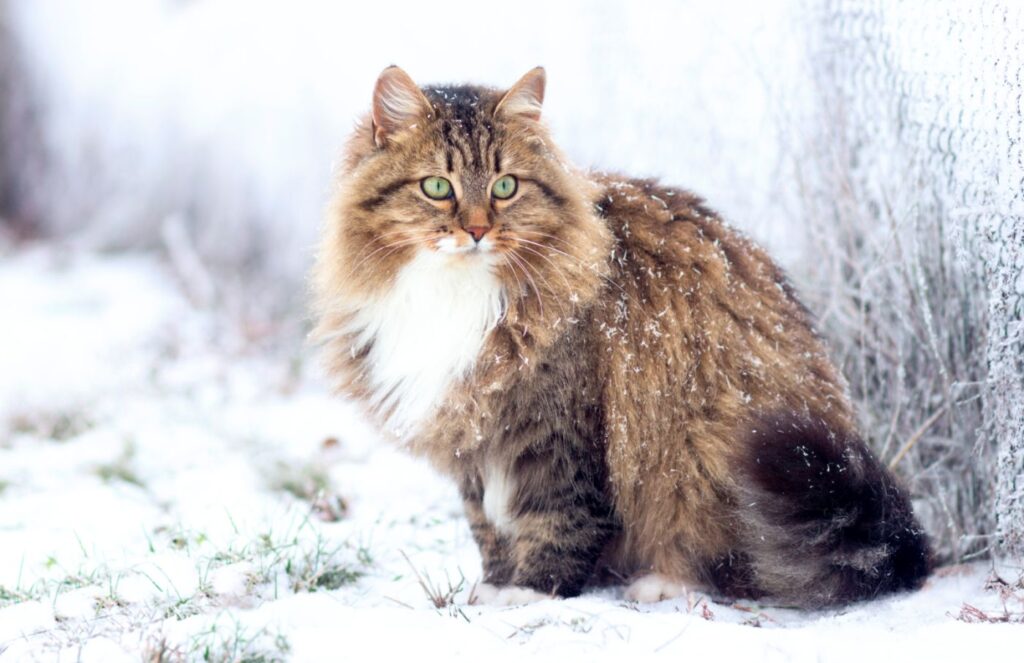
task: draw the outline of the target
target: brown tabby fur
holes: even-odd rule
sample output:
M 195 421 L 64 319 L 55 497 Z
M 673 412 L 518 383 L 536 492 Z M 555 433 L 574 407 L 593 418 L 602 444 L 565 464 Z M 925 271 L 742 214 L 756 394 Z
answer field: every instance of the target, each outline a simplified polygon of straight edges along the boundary
M 744 512 L 754 479 L 742 467 L 758 427 L 816 422 L 829 440 L 843 439 L 860 451 L 843 383 L 783 274 L 763 250 L 727 226 L 696 195 L 651 181 L 579 171 L 569 165 L 538 118 L 544 72 L 535 69 L 507 93 L 509 110 L 497 109 L 504 93 L 477 87 L 423 88 L 426 104 L 411 122 L 387 116 L 379 82 L 374 115 L 364 118 L 349 141 L 315 271 L 317 331 L 343 394 L 372 403 L 366 352 L 346 327 L 361 303 L 388 289 L 416 251 L 429 251 L 442 236 L 470 242 L 464 227 L 486 217 L 499 254 L 515 256 L 495 268 L 506 291 L 505 314 L 487 337 L 472 370 L 450 385 L 439 408 L 403 444 L 459 483 L 489 583 L 523 585 L 547 593 L 575 595 L 603 569 L 625 579 L 650 572 L 735 595 L 772 595 L 799 606 L 835 603 L 902 586 L 897 582 L 852 590 L 825 571 L 802 572 L 799 561 L 776 559 L 756 546 L 766 522 Z M 513 527 L 495 527 L 484 510 L 488 473 L 496 468 L 510 477 L 509 511 Z M 447 176 L 456 186 L 455 201 L 431 202 L 419 191 L 419 179 L 433 175 Z M 517 175 L 521 191 L 510 203 L 488 200 L 489 183 L 503 172 Z M 382 74 L 383 84 L 407 85 L 405 74 L 393 68 Z M 923 560 L 903 585 L 914 586 L 928 565 Z M 880 556 L 895 548 L 889 542 L 870 541 Z M 876 462 L 866 455 L 852 466 L 873 471 Z M 870 563 L 848 562 L 862 572 Z M 905 530 L 917 535 L 911 516 Z M 387 411 L 372 411 L 383 422 Z

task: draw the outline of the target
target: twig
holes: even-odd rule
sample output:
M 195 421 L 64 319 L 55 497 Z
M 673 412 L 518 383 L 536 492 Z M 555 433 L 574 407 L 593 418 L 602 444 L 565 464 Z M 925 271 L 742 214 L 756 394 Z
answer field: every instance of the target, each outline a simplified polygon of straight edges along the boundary
M 413 606 L 410 605 L 402 601 L 392 597 L 384 595 L 383 598 L 387 600 L 391 601 L 401 606 L 414 610 Z
M 197 306 L 209 306 L 215 301 L 217 290 L 215 281 L 206 268 L 188 233 L 184 220 L 179 214 L 166 217 L 161 227 L 161 236 L 172 266 L 182 282 L 186 294 Z
M 668 640 L 656 647 L 653 651 L 655 652 L 659 652 L 683 636 L 688 629 L 692 623 L 692 621 L 688 621 L 686 625 L 676 634 Z
M 900 461 L 910 450 L 924 435 L 927 431 L 942 415 L 948 408 L 950 404 L 946 403 L 934 413 L 912 434 L 890 462 L 888 466 L 892 471 Z

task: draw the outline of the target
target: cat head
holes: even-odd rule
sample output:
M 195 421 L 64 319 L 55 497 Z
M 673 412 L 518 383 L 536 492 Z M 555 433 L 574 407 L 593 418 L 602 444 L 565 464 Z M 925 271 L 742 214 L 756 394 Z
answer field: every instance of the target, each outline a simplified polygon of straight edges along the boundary
M 589 179 L 568 164 L 553 142 L 541 119 L 546 73 L 539 67 L 530 71 L 506 91 L 474 86 L 417 86 L 403 70 L 390 66 L 380 74 L 372 94 L 372 107 L 351 136 L 337 176 L 337 188 L 320 257 L 320 288 L 337 294 L 371 296 L 389 288 L 404 267 L 425 251 L 443 258 L 456 270 L 467 265 L 485 266 L 502 281 L 509 309 L 566 311 L 564 304 L 593 292 L 609 242 L 607 228 L 595 214 L 595 188 Z

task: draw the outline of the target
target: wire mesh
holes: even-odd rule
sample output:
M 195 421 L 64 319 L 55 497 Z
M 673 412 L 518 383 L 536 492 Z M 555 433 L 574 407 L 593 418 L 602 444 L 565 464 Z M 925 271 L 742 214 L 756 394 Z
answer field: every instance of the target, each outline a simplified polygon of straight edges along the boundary
M 824 328 L 840 348 L 840 357 L 875 447 L 907 478 L 942 557 L 963 558 L 990 550 L 998 539 L 1007 551 L 1021 551 L 1024 514 L 1021 473 L 1024 450 L 1024 339 L 1021 328 L 1024 299 L 1024 154 L 1022 108 L 1024 10 L 1011 2 L 884 2 L 880 0 L 837 0 L 810 4 L 809 70 L 816 110 L 814 127 L 805 138 L 797 170 L 818 259 L 811 271 Z

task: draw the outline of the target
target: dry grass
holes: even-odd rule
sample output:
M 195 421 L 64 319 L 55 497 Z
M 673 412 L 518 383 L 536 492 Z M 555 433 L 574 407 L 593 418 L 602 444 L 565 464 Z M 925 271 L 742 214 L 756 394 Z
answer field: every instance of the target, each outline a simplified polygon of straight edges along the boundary
M 950 106 L 934 109 L 912 95 L 936 81 L 890 67 L 898 59 L 873 37 L 876 26 L 844 33 L 867 17 L 839 8 L 818 28 L 844 46 L 812 53 L 811 76 L 817 101 L 815 126 L 790 126 L 794 180 L 800 191 L 799 213 L 811 238 L 806 261 L 794 274 L 846 378 L 869 443 L 908 485 L 917 511 L 936 548 L 940 561 L 961 560 L 988 553 L 994 541 L 996 456 L 999 444 L 991 425 L 989 334 L 991 326 L 1007 322 L 990 320 L 985 227 L 993 220 L 991 211 L 971 207 L 976 197 L 1001 193 L 983 191 L 957 163 L 974 154 L 945 152 L 952 148 L 935 144 L 934 136 L 941 132 L 968 151 L 990 139 L 984 126 L 960 125 Z
M 968 603 L 963 603 L 959 612 L 955 617 L 960 621 L 968 623 L 1005 623 L 1024 624 L 1024 574 L 1020 575 L 1013 581 L 1008 581 L 993 571 L 985 585 L 986 589 L 997 593 L 1001 603 L 1001 610 L 988 612 Z
M 345 517 L 348 512 L 348 502 L 335 488 L 326 469 L 320 464 L 312 463 L 296 466 L 280 461 L 267 474 L 268 485 L 272 489 L 286 492 L 300 500 L 309 503 L 312 513 L 319 519 L 326 522 L 335 522 Z
M 454 582 L 449 575 L 445 572 L 445 585 L 433 581 L 427 571 L 420 572 L 413 564 L 405 552 L 401 551 L 402 556 L 413 573 L 427 598 L 434 607 L 439 610 L 446 610 L 450 616 L 458 616 L 469 622 L 470 620 L 456 603 L 456 598 L 466 585 L 465 577 L 461 572 L 458 581 Z M 469 599 L 470 604 L 475 601 L 472 590 Z

